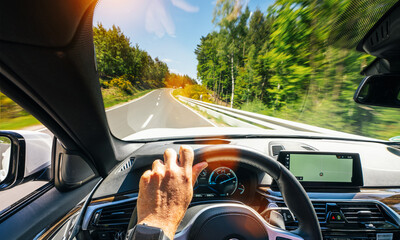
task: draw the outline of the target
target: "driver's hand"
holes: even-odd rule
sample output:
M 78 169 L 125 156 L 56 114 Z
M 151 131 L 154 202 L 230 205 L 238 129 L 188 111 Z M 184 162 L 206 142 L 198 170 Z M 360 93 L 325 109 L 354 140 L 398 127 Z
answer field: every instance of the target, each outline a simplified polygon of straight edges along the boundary
M 180 160 L 177 159 L 177 153 L 172 149 L 167 149 L 164 153 L 164 162 L 157 160 L 153 161 L 152 169 L 145 172 L 140 179 L 139 190 L 139 195 L 137 203 L 138 224 L 146 224 L 150 226 L 161 228 L 167 236 L 172 240 L 179 224 L 184 216 L 193 194 L 193 187 L 200 172 L 207 167 L 207 162 L 202 162 L 197 164 L 192 167 L 194 156 L 192 148 L 188 146 L 181 146 L 180 151 Z

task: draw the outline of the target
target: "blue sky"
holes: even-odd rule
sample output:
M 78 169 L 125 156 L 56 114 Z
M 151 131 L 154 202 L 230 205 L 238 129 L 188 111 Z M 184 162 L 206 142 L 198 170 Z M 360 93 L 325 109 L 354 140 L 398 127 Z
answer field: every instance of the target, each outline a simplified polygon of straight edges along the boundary
M 182 74 L 186 74 L 197 80 L 197 73 L 196 69 L 197 63 L 196 57 L 194 51 L 202 36 L 204 36 L 215 29 L 212 23 L 212 15 L 216 0 L 101 0 L 95 11 L 94 24 L 101 22 L 105 27 L 109 28 L 114 24 L 120 27 L 124 34 L 128 36 L 133 44 L 138 44 L 140 48 L 147 51 L 153 58 L 157 57 L 168 64 L 171 72 Z M 273 0 L 249 0 L 249 9 L 254 11 L 257 7 L 265 12 L 268 6 L 273 3 Z

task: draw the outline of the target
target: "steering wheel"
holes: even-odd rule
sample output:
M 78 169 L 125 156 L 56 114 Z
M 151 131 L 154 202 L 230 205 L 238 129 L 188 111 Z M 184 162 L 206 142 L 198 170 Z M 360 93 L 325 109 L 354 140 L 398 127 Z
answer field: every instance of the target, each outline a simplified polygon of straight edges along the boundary
M 248 240 L 269 239 L 280 240 L 299 239 L 322 240 L 322 236 L 317 216 L 312 204 L 305 191 L 293 174 L 280 163 L 268 156 L 250 148 L 228 145 L 218 145 L 200 148 L 195 151 L 195 162 L 205 161 L 209 163 L 218 162 L 235 162 L 247 164 L 267 173 L 276 181 L 285 202 L 290 211 L 294 214 L 298 221 L 299 227 L 294 231 L 290 232 L 273 226 L 269 224 L 253 209 L 243 204 L 235 203 L 207 203 L 193 206 L 188 209 L 179 229 L 183 229 L 176 234 L 174 239 L 179 240 L 203 240 L 207 239 L 226 240 L 239 240 L 244 239 Z

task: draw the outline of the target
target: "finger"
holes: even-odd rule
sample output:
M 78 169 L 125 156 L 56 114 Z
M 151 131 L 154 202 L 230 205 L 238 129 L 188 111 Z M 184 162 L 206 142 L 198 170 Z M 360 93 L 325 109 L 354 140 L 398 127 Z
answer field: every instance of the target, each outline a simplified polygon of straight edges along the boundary
M 190 146 L 186 145 L 182 145 L 180 148 L 179 152 L 180 156 L 179 163 L 180 161 L 180 166 L 183 167 L 192 168 L 194 158 L 194 154 L 193 150 Z
M 152 169 L 152 173 L 151 180 L 149 181 L 153 181 L 153 182 L 158 184 L 160 183 L 162 178 L 165 176 L 165 167 L 161 160 L 156 160 L 153 162 Z
M 150 170 L 146 170 L 148 171 L 145 171 L 142 175 L 140 179 L 139 186 L 140 188 L 145 185 L 147 185 L 150 181 L 151 176 L 152 172 Z
M 160 160 L 155 160 L 152 165 L 152 172 L 157 172 L 161 174 L 162 175 L 164 175 L 165 169 L 164 163 Z
M 176 167 L 177 165 L 177 155 L 176 151 L 170 148 L 169 148 L 165 150 L 164 155 L 164 165 L 165 165 L 167 169 L 172 169 Z
M 192 185 L 194 186 L 198 177 L 202 170 L 203 171 L 208 165 L 208 163 L 206 162 L 203 162 L 199 163 L 193 166 L 192 171 Z

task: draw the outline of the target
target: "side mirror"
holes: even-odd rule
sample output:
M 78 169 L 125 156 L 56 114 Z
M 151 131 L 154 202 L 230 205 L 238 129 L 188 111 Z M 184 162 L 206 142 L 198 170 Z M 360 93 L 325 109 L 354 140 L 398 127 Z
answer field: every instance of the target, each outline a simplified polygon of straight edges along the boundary
M 0 183 L 1 183 L 6 180 L 7 176 L 8 176 L 10 175 L 9 171 L 11 171 L 9 164 L 11 159 L 11 140 L 9 137 L 5 136 L 0 136 Z
M 0 131 L 0 191 L 5 190 L 24 182 L 32 179 L 40 175 L 50 167 L 51 157 L 52 137 L 47 134 L 38 132 L 24 131 Z
M 387 107 L 400 108 L 400 75 L 373 75 L 365 78 L 360 85 L 357 90 L 354 96 L 354 99 L 356 103 L 367 105 L 382 106 Z

